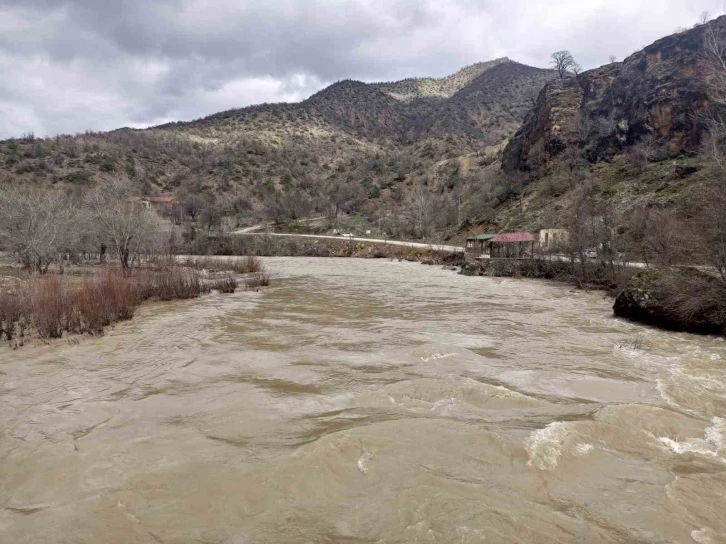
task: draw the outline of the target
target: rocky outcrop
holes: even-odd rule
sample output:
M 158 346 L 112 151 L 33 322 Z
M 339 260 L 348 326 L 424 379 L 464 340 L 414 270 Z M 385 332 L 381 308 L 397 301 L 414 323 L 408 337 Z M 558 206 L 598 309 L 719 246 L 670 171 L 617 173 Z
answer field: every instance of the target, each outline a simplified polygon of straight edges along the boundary
M 504 151 L 502 164 L 506 171 L 538 169 L 573 147 L 591 162 L 605 160 L 650 136 L 656 144 L 672 153 L 695 150 L 700 144 L 704 129 L 697 116 L 710 106 L 703 82 L 707 72 L 703 46 L 705 32 L 710 29 L 726 35 L 726 15 L 713 21 L 690 30 L 663 38 L 619 63 L 614 63 L 548 84 L 541 91 L 536 104 Z
M 584 93 L 575 77 L 555 80 L 545 85 L 539 94 L 535 106 L 526 115 L 522 125 L 505 149 L 502 159 L 503 168 L 507 171 L 526 170 L 537 168 L 561 153 L 569 146 L 578 145 L 576 136 L 575 124 Z
M 651 269 L 642 271 L 632 277 L 625 288 L 617 296 L 613 309 L 616 316 L 667 329 L 706 334 L 724 334 L 726 330 L 726 302 L 723 283 L 715 277 L 693 268 L 678 268 L 666 271 L 660 271 Z

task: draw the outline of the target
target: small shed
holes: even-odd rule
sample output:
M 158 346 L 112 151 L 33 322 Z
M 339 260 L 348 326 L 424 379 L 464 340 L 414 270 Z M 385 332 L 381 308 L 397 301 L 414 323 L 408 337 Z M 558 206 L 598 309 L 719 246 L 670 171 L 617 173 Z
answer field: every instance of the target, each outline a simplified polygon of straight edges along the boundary
M 489 247 L 489 241 L 497 236 L 496 234 L 481 234 L 467 238 L 465 252 L 477 256 L 487 254 Z
M 546 250 L 549 249 L 555 249 L 561 246 L 566 245 L 569 241 L 569 233 L 566 229 L 556 228 L 558 229 L 553 228 L 549 229 L 541 229 L 539 232 L 539 247 Z
M 502 233 L 490 239 L 490 254 L 492 258 L 524 259 L 533 257 L 534 253 L 534 248 L 535 238 L 530 232 L 513 232 L 511 233 Z

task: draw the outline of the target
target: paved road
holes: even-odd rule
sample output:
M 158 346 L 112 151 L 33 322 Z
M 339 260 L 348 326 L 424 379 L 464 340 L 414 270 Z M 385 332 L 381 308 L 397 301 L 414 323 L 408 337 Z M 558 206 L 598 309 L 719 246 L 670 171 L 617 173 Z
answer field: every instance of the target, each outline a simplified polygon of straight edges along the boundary
M 242 228 L 232 232 L 232 234 L 240 234 L 259 233 L 267 228 L 274 228 L 282 226 L 283 228 L 286 224 L 266 224 L 262 223 L 255 225 L 251 226 Z M 295 224 L 313 224 L 316 222 L 325 221 L 327 217 L 323 216 L 319 216 L 310 218 L 300 219 L 295 222 Z
M 392 240 L 376 239 L 353 237 L 351 238 L 339 236 L 302 234 L 280 233 L 268 233 L 250 232 L 236 231 L 232 234 L 239 235 L 255 235 L 266 234 L 271 236 L 286 237 L 312 238 L 317 239 L 327 239 L 340 241 L 345 240 L 360 242 L 416 248 L 455 253 L 464 251 L 463 247 L 447 245 L 400 241 Z

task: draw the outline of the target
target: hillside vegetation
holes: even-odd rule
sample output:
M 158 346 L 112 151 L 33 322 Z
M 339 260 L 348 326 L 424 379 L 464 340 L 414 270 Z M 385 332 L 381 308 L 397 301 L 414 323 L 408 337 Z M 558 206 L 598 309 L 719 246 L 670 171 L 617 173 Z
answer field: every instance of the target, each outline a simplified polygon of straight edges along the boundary
M 218 224 L 221 216 L 232 224 L 249 224 L 265 219 L 278 222 L 322 213 L 334 218 L 339 211 L 361 214 L 397 235 L 419 237 L 454 226 L 459 197 L 477 183 L 481 168 L 495 160 L 499 148 L 513 135 L 541 87 L 554 77 L 553 72 L 502 60 L 476 64 L 443 79 L 412 79 L 394 83 L 369 84 L 353 81 L 338 82 L 298 104 L 267 104 L 223 112 L 193 122 L 173 123 L 144 130 L 122 129 L 106 133 L 92 133 L 43 139 L 30 135 L 0 142 L 0 183 L 27 184 L 76 193 L 118 177 L 129 177 L 138 195 L 175 194 L 181 201 L 193 195 L 214 211 L 209 220 Z M 434 222 L 421 219 L 434 206 L 440 212 Z M 416 199 L 425 210 L 412 219 Z

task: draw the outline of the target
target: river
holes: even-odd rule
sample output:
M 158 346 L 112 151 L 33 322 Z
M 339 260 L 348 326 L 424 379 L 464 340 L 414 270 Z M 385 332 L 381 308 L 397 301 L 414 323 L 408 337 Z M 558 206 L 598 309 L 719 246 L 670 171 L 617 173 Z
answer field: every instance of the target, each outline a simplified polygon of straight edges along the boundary
M 726 343 L 720 339 L 658 331 L 612 318 L 610 298 L 547 282 L 461 276 L 440 268 L 405 262 L 346 259 L 271 258 L 265 264 L 278 278 L 264 291 L 209 296 L 193 301 L 144 305 L 132 321 L 118 325 L 104 337 L 71 339 L 16 350 L 0 347 L 0 543 L 373 543 L 399 542 L 504 543 L 726 543 Z

